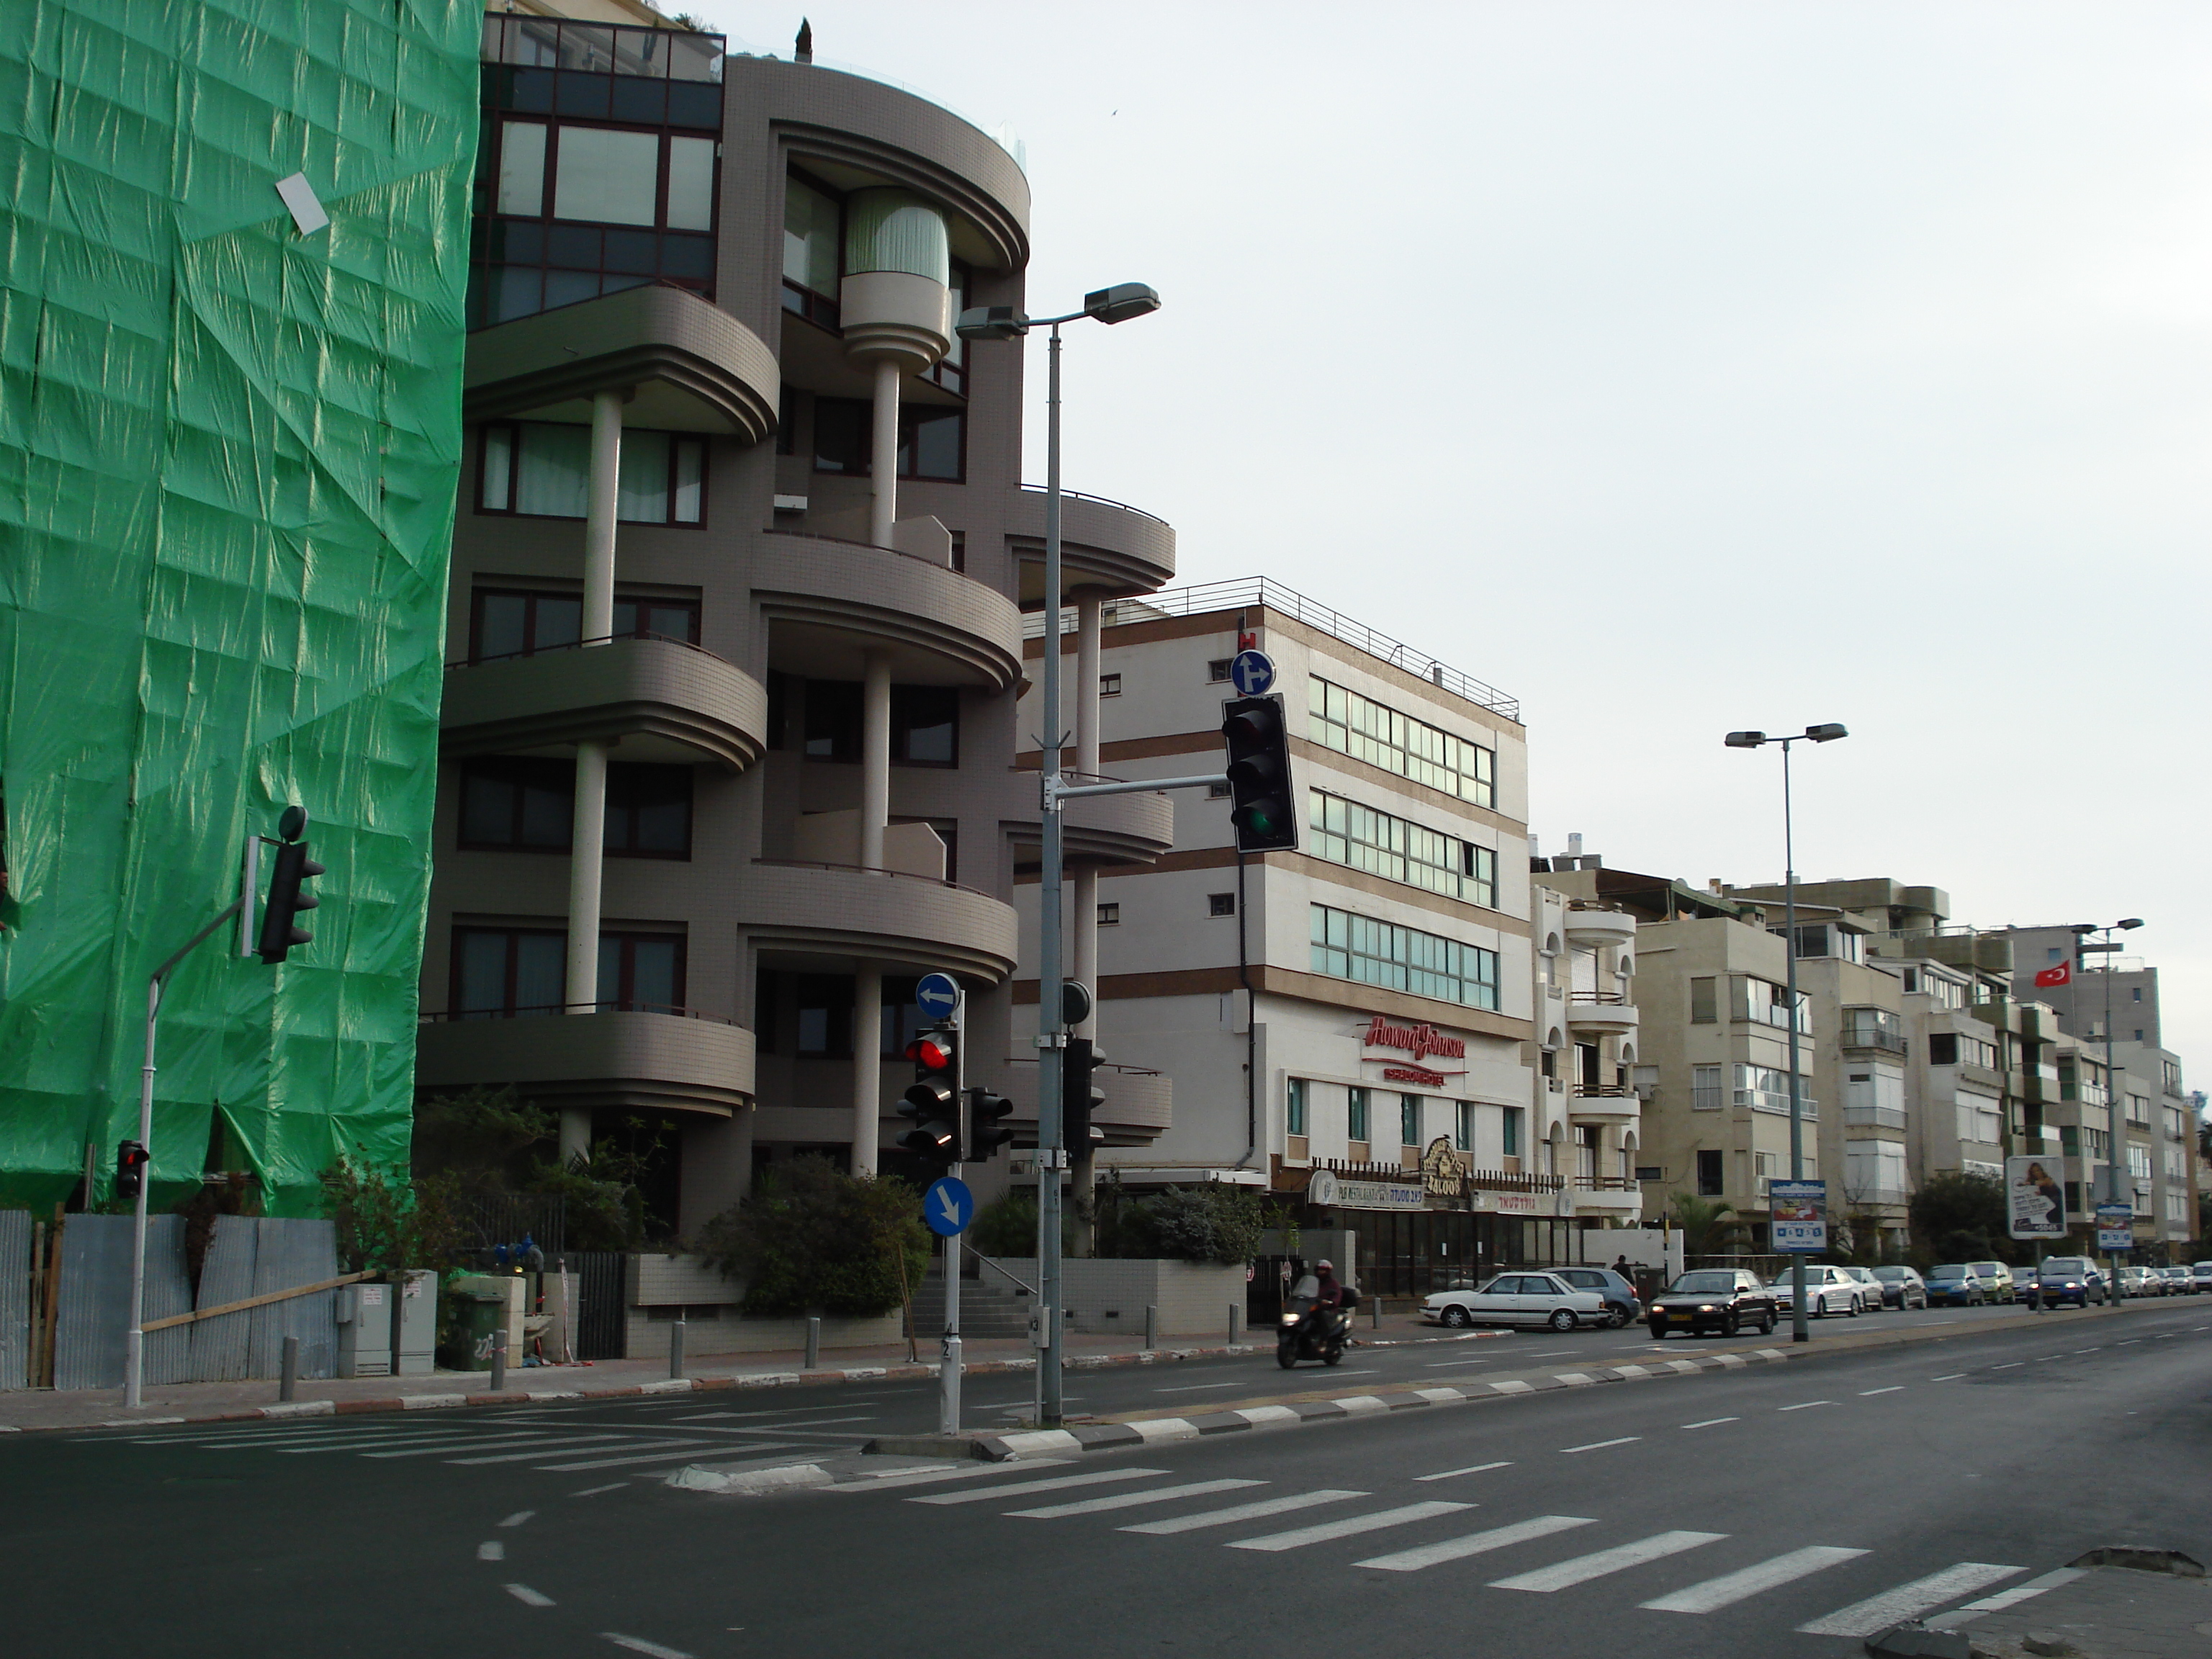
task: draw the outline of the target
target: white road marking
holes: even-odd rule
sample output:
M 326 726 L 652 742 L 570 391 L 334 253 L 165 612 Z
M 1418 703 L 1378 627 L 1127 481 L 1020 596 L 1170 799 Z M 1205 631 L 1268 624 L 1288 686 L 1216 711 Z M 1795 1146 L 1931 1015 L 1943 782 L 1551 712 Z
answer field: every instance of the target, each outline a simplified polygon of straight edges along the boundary
M 2035 1363 L 2047 1363 L 2066 1356 L 2063 1355 L 2040 1356 Z
M 1788 1553 L 1760 1564 L 1688 1586 L 1662 1597 L 1638 1604 L 1644 1608 L 1690 1613 L 1708 1613 L 1757 1594 L 1868 1553 L 1863 1549 L 1826 1547 L 1811 1547 Z
M 1248 1488 L 1267 1483 L 1257 1480 L 1224 1479 L 1111 1495 L 1037 1508 L 1006 1512 L 1011 1516 L 1019 1518 L 1057 1518 L 1170 1501 L 1182 1498 L 1202 1496 L 1225 1491 Z
M 1154 1535 L 1166 1535 L 1215 1526 L 1238 1523 L 1273 1515 L 1370 1495 L 1362 1491 L 1331 1489 L 1320 1490 L 1156 1522 L 1128 1525 L 1117 1528 L 1126 1532 Z
M 1624 1437 L 1560 1449 L 1561 1455 L 1571 1455 L 1628 1443 L 1639 1440 L 1643 1437 Z
M 520 1526 L 534 1516 L 536 1510 L 526 1510 L 513 1514 L 501 1521 L 498 1524 L 501 1528 L 508 1528 Z
M 504 1544 L 498 1540 L 488 1540 L 479 1544 L 477 1552 L 477 1559 L 482 1561 L 498 1561 L 504 1559 L 505 1552 Z
M 644 1437 L 635 1433 L 568 1436 L 532 1437 L 520 1443 L 538 1443 L 530 1449 L 446 1460 L 459 1466 L 473 1466 L 528 1461 L 547 1455 L 560 1455 L 571 1448 L 588 1454 L 659 1446 L 688 1445 L 704 1453 L 715 1449 L 701 1446 L 696 1442 L 661 1437 Z M 455 1447 L 445 1446 L 431 1449 L 434 1453 L 451 1452 Z M 368 1454 L 371 1456 L 412 1455 L 416 1454 Z
M 1467 1504 L 1432 1501 L 1350 1517 L 1285 1533 L 1233 1541 L 1227 1547 L 1267 1552 L 1280 1552 L 1337 1538 L 1395 1527 L 1474 1507 Z
M 1561 1350 L 1558 1351 L 1547 1351 L 1525 1356 L 1530 1358 L 1559 1357 L 1565 1355 L 1577 1353 L 1583 1350 Z
M 1892 1385 L 1885 1388 L 1860 1391 L 1860 1397 L 1869 1397 L 1893 1392 L 1903 1391 L 1905 1385 Z
M 914 1503 L 940 1505 L 995 1500 L 1000 1497 L 1158 1476 L 1170 1473 L 1161 1468 L 1133 1468 L 1020 1482 L 986 1489 L 926 1495 L 904 1500 Z
M 512 1583 L 503 1586 L 507 1592 L 526 1605 L 537 1607 L 555 1606 L 553 1600 L 532 1588 L 523 1584 Z
M 2128 1346 L 2141 1342 L 2142 1339 L 2127 1339 L 2119 1342 L 2117 1346 Z
M 1966 1373 L 1954 1373 L 1929 1379 L 1934 1382 L 1940 1382 L 1960 1379 L 1966 1375 Z
M 1487 1552 L 1595 1522 L 1593 1518 L 1547 1516 L 1431 1545 L 1360 1561 L 1356 1565 L 1387 1571 L 1408 1571 Z
M 681 1449 L 535 1466 L 538 1469 L 550 1472 L 574 1472 L 597 1468 L 701 1458 L 703 1451 L 713 1450 L 693 1446 Z M 799 1443 L 758 1443 L 744 1448 L 749 1454 L 789 1449 Z
M 617 1482 L 611 1484 L 582 1490 L 568 1494 L 573 1498 L 601 1494 L 605 1492 L 625 1489 L 628 1482 Z
M 1237 1381 L 1201 1385 L 1184 1385 L 1170 1388 L 1155 1389 L 1154 1392 L 1170 1393 L 1196 1391 L 1253 1386 L 1246 1380 L 1241 1379 Z
M 1942 1623 L 1965 1622 L 1969 1615 L 2002 1610 L 2041 1595 L 2084 1576 L 2086 1570 L 2062 1567 L 2025 1583 L 1965 1604 L 1945 1617 Z
M 2101 1351 L 2102 1344 L 2098 1346 L 2080 1350 L 2072 1351 L 2075 1355 L 2089 1352 Z
M 1680 1426 L 1684 1430 L 1696 1430 L 1741 1420 L 1740 1417 L 1730 1416 L 1711 1419 L 1707 1419 Z
M 2002 1364 L 1993 1366 L 1992 1370 L 2016 1368 L 2023 1365 L 2027 1362 L 2008 1362 Z
M 1821 1400 L 1804 1402 L 1777 1408 L 1780 1412 L 1790 1412 L 1834 1404 L 1834 1401 Z
M 1490 1587 L 1541 1593 L 1551 1593 L 1651 1561 L 1723 1540 L 1726 1534 L 1678 1530 L 1667 1532 L 1492 1583 Z
M 691 1422 L 768 1418 L 794 1418 L 817 1416 L 824 1412 L 842 1409 L 853 1405 L 877 1403 L 872 1401 L 845 1401 L 841 1406 L 747 1412 L 717 1411 L 676 1416 L 666 1419 L 671 1422 Z
M 1492 1462 L 1415 1477 L 1416 1482 L 1428 1482 L 1489 1471 L 1511 1466 L 1510 1461 Z
M 631 1651 L 647 1656 L 647 1659 L 694 1659 L 692 1655 L 646 1639 L 613 1632 L 601 1632 L 603 1639 Z
M 1002 1475 L 1008 1472 L 1005 1468 L 987 1464 L 973 1464 L 942 1469 L 921 1469 L 908 1473 L 860 1480 L 832 1485 L 828 1490 L 841 1492 L 868 1492 L 892 1489 L 947 1480 Z M 1069 1459 L 1023 1459 L 1020 1465 L 1024 1470 L 1066 1465 Z
M 1801 1633 L 1863 1638 L 1910 1619 L 1927 1610 L 2025 1571 L 2019 1567 L 1967 1561 L 1902 1585 L 1796 1627 Z

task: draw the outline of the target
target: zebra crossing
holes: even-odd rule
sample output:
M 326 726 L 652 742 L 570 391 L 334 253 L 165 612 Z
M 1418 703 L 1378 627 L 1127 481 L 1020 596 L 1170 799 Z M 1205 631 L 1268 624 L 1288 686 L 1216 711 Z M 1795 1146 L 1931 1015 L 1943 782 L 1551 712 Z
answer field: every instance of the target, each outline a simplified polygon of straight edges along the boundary
M 225 1456 L 242 1455 L 275 1458 L 347 1457 L 380 1464 L 425 1463 L 471 1469 L 505 1469 L 562 1474 L 604 1469 L 651 1475 L 682 1463 L 711 1458 L 720 1463 L 796 1449 L 826 1454 L 851 1450 L 858 1437 L 842 1425 L 862 1420 L 823 1407 L 780 1413 L 747 1413 L 744 1425 L 708 1424 L 702 1420 L 653 1419 L 640 1424 L 611 1421 L 605 1417 L 566 1421 L 523 1418 L 513 1413 L 434 1421 L 386 1418 L 216 1425 L 118 1436 L 111 1431 L 76 1437 L 82 1443 L 139 1446 Z
M 831 1492 L 889 1493 L 899 1501 L 934 1507 L 999 1505 L 998 1514 L 1015 1522 L 1072 1522 L 1097 1516 L 1122 1533 L 1160 1539 L 1200 1534 L 1192 1542 L 1249 1552 L 1283 1553 L 1358 1540 L 1354 1551 L 1407 1528 L 1447 1534 L 1354 1559 L 1353 1569 L 1407 1575 L 1495 1555 L 1500 1576 L 1480 1580 L 1482 1589 L 1518 1595 L 1552 1595 L 1635 1573 L 1632 1607 L 1657 1614 L 1708 1616 L 1770 1596 L 1798 1634 L 1862 1638 L 2024 1575 L 2027 1566 L 1966 1560 L 1929 1572 L 1881 1585 L 1822 1613 L 1806 1605 L 1820 1575 L 1879 1566 L 1870 1548 L 1818 1543 L 1730 1562 L 1762 1541 L 1716 1531 L 1671 1528 L 1620 1539 L 1621 1523 L 1592 1516 L 1542 1514 L 1460 1531 L 1480 1504 L 1443 1500 L 1395 1504 L 1372 1492 L 1331 1487 L 1270 1494 L 1267 1481 L 1250 1479 L 1178 1480 L 1168 1469 L 1142 1466 L 1061 1474 L 1065 1465 L 1042 1460 L 1014 1466 L 922 1470 L 838 1483 Z M 2068 1577 L 2063 1571 L 2012 1586 L 2004 1598 L 2025 1601 Z M 1653 1584 L 1647 1575 L 1690 1568 L 1694 1561 L 1723 1570 L 1689 1573 L 1670 1586 Z M 1186 1512 L 1121 1522 L 1121 1511 L 1173 1505 Z M 1536 1561 L 1555 1540 L 1570 1553 Z M 1343 1512 L 1316 1520 L 1311 1512 L 1335 1508 Z M 1238 1502 L 1210 1503 L 1236 1493 Z

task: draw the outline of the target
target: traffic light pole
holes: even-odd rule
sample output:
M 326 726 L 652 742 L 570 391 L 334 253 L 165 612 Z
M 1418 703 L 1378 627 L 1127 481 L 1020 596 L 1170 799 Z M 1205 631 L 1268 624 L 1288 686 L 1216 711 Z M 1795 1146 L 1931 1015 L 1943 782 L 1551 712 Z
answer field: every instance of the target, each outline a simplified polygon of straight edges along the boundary
M 960 1297 L 963 1235 L 957 1231 L 944 1239 L 945 1327 L 940 1352 L 940 1432 L 950 1437 L 960 1432 L 963 1360 L 960 1329 Z M 964 997 L 953 1015 L 960 1028 L 955 1048 L 955 1128 L 960 1143 L 957 1150 L 965 1159 L 969 1106 L 965 1084 Z M 965 1162 L 956 1159 L 946 1173 L 957 1181 L 962 1176 Z
M 1064 1413 L 1060 1338 L 1062 1293 L 1060 1172 L 1066 1162 L 1062 1133 L 1060 1052 L 1066 1042 L 1063 1001 L 1061 750 L 1060 734 L 1060 622 L 1063 598 L 1061 526 L 1061 335 L 1060 320 L 1053 321 L 1048 338 L 1045 602 L 1046 624 L 1042 651 L 1041 759 L 1042 777 L 1038 1064 L 1038 1427 L 1058 1426 Z

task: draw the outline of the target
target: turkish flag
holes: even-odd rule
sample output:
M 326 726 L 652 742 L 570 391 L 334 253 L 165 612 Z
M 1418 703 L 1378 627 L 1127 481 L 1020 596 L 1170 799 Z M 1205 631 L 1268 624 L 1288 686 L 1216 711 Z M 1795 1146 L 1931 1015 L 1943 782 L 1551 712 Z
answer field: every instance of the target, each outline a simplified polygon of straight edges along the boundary
M 2033 985 L 2039 989 L 2066 986 L 2071 982 L 2071 963 L 2063 963 L 2035 973 Z

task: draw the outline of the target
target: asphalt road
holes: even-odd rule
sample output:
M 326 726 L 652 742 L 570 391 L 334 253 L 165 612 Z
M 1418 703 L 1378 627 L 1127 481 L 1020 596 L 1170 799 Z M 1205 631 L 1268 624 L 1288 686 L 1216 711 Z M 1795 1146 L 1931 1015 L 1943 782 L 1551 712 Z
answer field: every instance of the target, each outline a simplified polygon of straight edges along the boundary
M 1349 1644 L 1388 1656 L 1854 1655 L 1872 1625 L 2016 1589 L 2100 1543 L 2152 1543 L 2212 1560 L 2212 1424 L 2207 1413 L 2212 1301 L 2132 1304 L 2115 1317 L 2049 1315 L 2028 1329 L 1978 1332 L 1966 1314 L 1942 1341 L 1038 1463 L 964 1468 L 952 1479 L 766 1498 L 710 1497 L 661 1485 L 670 1468 L 707 1458 L 780 1462 L 849 1449 L 854 1436 L 928 1425 L 927 1389 L 882 1385 L 361 1419 L 12 1437 L 0 1445 L 0 1601 L 10 1650 L 75 1655 L 678 1655 L 1279 1654 Z M 1648 1358 L 1649 1339 L 1636 1330 L 1359 1352 L 1338 1370 L 1280 1374 L 1267 1357 L 1070 1374 L 1094 1410 L 1210 1407 L 1324 1386 L 1340 1393 L 1498 1370 Z M 975 1378 L 971 1402 L 1026 1398 L 1018 1377 Z M 1726 1345 L 1671 1342 L 1670 1358 Z

